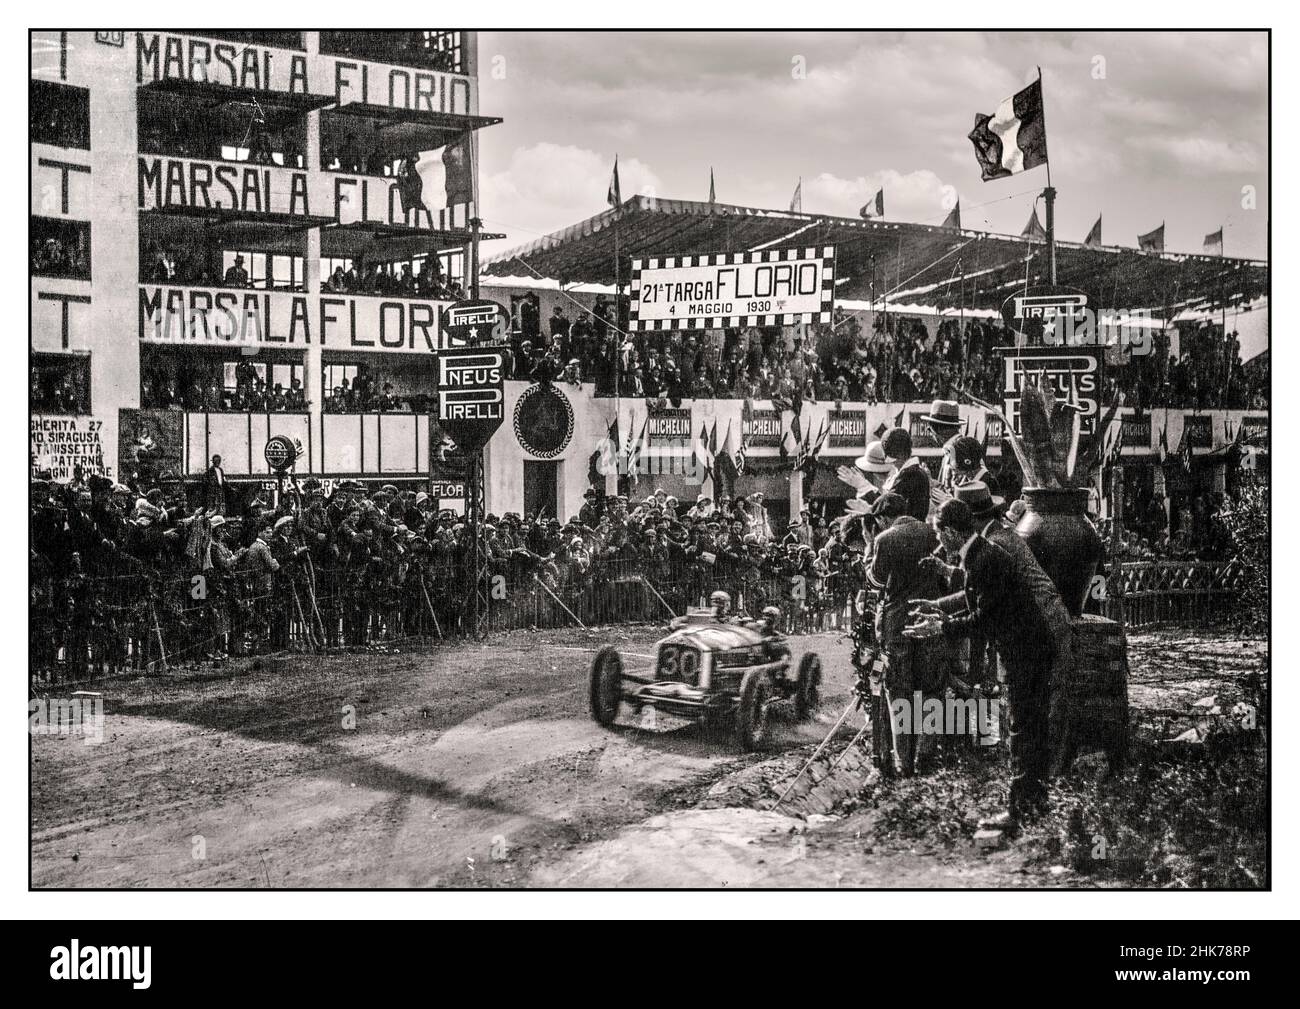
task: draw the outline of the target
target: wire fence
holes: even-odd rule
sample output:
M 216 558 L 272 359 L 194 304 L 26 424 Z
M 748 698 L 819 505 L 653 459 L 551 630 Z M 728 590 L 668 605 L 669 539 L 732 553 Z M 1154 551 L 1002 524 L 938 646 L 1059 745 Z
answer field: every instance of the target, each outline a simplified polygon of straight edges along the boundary
M 317 568 L 306 561 L 272 574 L 211 571 L 163 575 L 147 573 L 102 577 L 31 577 L 30 670 L 32 685 L 85 681 L 120 674 L 161 675 L 179 667 L 240 656 L 323 652 L 417 640 L 432 642 L 463 639 L 472 634 L 468 577 L 459 565 L 375 565 Z M 859 585 L 852 573 L 765 572 L 752 567 L 729 571 L 698 561 L 612 559 L 584 563 L 526 562 L 495 565 L 489 588 L 489 631 L 663 622 L 693 606 L 705 606 L 714 590 L 729 592 L 735 609 L 755 615 L 768 605 L 780 608 L 786 633 L 851 628 Z M 1130 628 L 1162 623 L 1210 623 L 1228 611 L 1245 571 L 1235 562 L 1170 561 L 1122 564 L 1110 575 L 1104 613 Z

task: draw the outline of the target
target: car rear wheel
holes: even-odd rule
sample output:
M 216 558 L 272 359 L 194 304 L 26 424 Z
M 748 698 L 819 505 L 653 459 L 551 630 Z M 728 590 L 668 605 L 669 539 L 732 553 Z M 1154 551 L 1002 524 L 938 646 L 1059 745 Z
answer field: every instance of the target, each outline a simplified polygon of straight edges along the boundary
M 822 678 L 822 667 L 819 656 L 814 653 L 807 653 L 801 659 L 797 677 L 795 695 L 795 716 L 801 721 L 809 719 L 816 711 L 820 703 L 820 686 Z
M 590 706 L 593 719 L 606 728 L 614 723 L 618 713 L 622 689 L 622 667 L 621 658 L 616 648 L 612 646 L 605 646 L 598 652 L 593 661 L 590 676 Z
M 772 696 L 772 683 L 766 671 L 761 669 L 753 669 L 746 673 L 742 681 L 739 702 L 736 714 L 736 735 L 739 745 L 746 750 L 754 750 L 760 748 L 768 737 L 769 717 L 769 702 Z

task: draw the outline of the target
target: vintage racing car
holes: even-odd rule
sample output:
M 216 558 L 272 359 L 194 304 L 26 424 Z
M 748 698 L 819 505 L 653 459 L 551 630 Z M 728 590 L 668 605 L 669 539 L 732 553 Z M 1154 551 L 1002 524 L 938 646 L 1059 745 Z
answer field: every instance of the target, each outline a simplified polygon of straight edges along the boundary
M 806 721 L 818 707 L 822 668 L 818 655 L 809 652 L 802 657 L 796 675 L 791 676 L 792 656 L 782 636 L 765 630 L 760 622 L 744 623 L 717 619 L 709 610 L 678 618 L 671 633 L 657 642 L 655 668 L 644 673 L 627 671 L 615 646 L 602 647 L 593 660 L 590 675 L 590 705 L 593 718 L 604 727 L 613 724 L 624 699 L 639 713 L 646 707 L 697 720 L 712 730 L 733 723 L 736 743 L 748 751 L 762 746 L 769 734 L 769 705 L 792 698 L 796 718 Z

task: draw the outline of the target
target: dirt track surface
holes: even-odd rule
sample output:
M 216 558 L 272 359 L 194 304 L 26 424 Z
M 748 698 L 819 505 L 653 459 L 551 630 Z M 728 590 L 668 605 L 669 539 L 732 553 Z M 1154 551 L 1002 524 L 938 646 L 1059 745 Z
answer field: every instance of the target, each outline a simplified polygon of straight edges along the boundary
M 596 726 L 587 711 L 587 671 L 592 654 L 603 644 L 617 642 L 630 669 L 646 664 L 660 629 L 517 633 L 474 645 L 241 664 L 103 684 L 106 718 L 103 743 L 88 746 L 80 737 L 32 737 L 33 884 L 38 887 L 401 887 L 554 884 L 531 873 L 586 843 L 609 837 L 620 827 L 694 804 L 708 785 L 730 771 L 817 743 L 847 703 L 851 676 L 846 643 L 832 633 L 793 640 L 795 655 L 815 649 L 825 662 L 822 714 L 810 723 L 779 722 L 767 752 L 743 755 L 730 739 L 661 715 L 653 730 L 641 727 L 627 709 L 613 731 Z M 344 728 L 351 709 L 356 727 Z
M 755 777 L 779 783 L 800 767 L 846 705 L 851 681 L 847 643 L 836 633 L 792 639 L 796 659 L 809 649 L 822 655 L 826 675 L 821 712 L 811 723 L 777 722 L 772 743 L 762 754 L 741 754 L 730 739 L 663 716 L 653 729 L 640 727 L 625 706 L 619 727 L 603 730 L 587 714 L 587 668 L 598 646 L 615 642 L 631 670 L 648 661 L 658 628 L 616 628 L 579 632 L 519 632 L 476 645 L 249 663 L 101 684 L 107 714 L 103 743 L 87 746 L 80 737 L 32 736 L 32 880 L 35 887 L 490 887 L 497 886 L 928 887 L 1089 886 L 1093 882 L 1034 868 L 1017 848 L 985 853 L 921 842 L 881 840 L 871 803 L 839 818 L 793 816 L 709 799 Z M 1226 707 L 1237 699 L 1242 675 L 1267 670 L 1267 641 L 1169 630 L 1130 636 L 1131 698 L 1136 720 L 1167 738 L 1186 728 L 1208 694 Z M 841 749 L 862 723 L 856 713 L 841 730 Z

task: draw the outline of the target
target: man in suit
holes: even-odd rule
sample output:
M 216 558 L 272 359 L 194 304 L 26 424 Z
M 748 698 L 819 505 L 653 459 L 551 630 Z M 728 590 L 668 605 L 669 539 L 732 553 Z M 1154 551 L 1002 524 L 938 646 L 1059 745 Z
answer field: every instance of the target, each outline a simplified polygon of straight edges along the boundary
M 878 695 L 873 684 L 873 737 L 875 752 L 883 773 L 896 772 L 905 776 L 914 775 L 923 737 L 911 731 L 913 720 L 910 715 L 897 714 L 896 703 L 915 704 L 916 694 L 936 696 L 943 684 L 949 650 L 942 641 L 926 642 L 904 637 L 909 607 L 915 599 L 935 599 L 943 593 L 942 585 L 936 573 L 921 562 L 938 546 L 935 533 L 927 524 L 906 513 L 907 501 L 900 495 L 886 492 L 874 503 L 870 513 L 880 531 L 874 538 L 874 551 L 866 575 L 868 583 L 881 593 L 876 615 L 876 640 L 887 656 L 883 679 Z
M 1050 626 L 1056 649 L 1050 677 L 1051 701 L 1049 708 L 1049 737 L 1054 747 L 1054 759 L 1062 754 L 1067 743 L 1065 737 L 1068 723 L 1067 712 L 1059 709 L 1058 698 L 1072 677 L 1076 651 L 1076 629 L 1057 587 L 1041 566 L 1026 542 L 1002 516 L 1002 506 L 983 482 L 976 481 L 958 487 L 956 496 L 970 507 L 976 526 L 983 537 L 1006 552 L 1011 558 L 1018 573 L 1029 586 Z
M 944 449 L 937 484 L 944 492 L 944 498 L 952 496 L 953 477 L 951 461 L 953 445 L 960 436 L 961 421 L 958 402 L 949 400 L 934 400 L 928 413 L 922 417 L 936 441 Z
M 211 512 L 224 515 L 226 507 L 226 479 L 220 455 L 213 455 L 205 479 L 205 498 L 206 508 Z
M 930 504 L 930 476 L 918 458 L 912 454 L 912 440 L 907 430 L 896 427 L 887 432 L 881 442 L 886 456 L 895 467 L 895 471 L 884 484 L 883 491 L 898 494 L 904 498 L 907 503 L 906 513 L 924 523 L 928 515 Z
M 854 466 L 863 476 L 863 480 L 852 482 L 857 489 L 856 497 L 872 505 L 879 496 L 882 488 L 894 472 L 894 467 L 887 457 L 881 441 L 873 441 L 867 447 L 863 455 L 855 460 Z
M 946 472 L 948 483 L 943 487 L 949 496 L 956 496 L 956 487 L 977 481 L 982 482 L 993 496 L 999 495 L 999 487 L 996 480 L 986 468 L 983 445 L 973 437 L 963 435 L 955 437 L 945 445 L 943 468 L 940 479 L 941 485 Z
M 1053 629 L 1034 591 L 1009 554 L 980 534 L 968 504 L 955 498 L 941 505 L 934 524 L 946 553 L 957 558 L 966 581 L 964 590 L 931 603 L 918 598 L 911 613 L 918 619 L 903 632 L 906 636 L 923 640 L 942 635 L 952 642 L 979 632 L 993 640 L 1007 672 L 1007 697 L 1010 720 L 1010 743 L 1012 778 L 1008 811 L 986 824 L 1014 832 L 1022 819 L 1039 811 L 1046 798 L 1045 781 L 1049 772 L 1048 713 L 1051 669 L 1057 652 Z

